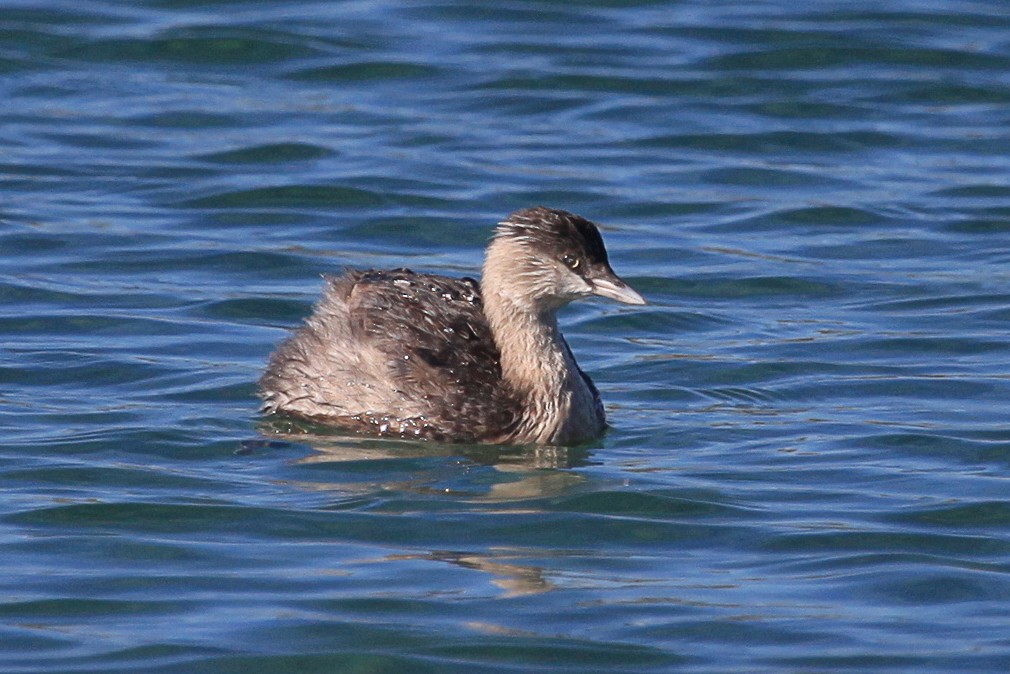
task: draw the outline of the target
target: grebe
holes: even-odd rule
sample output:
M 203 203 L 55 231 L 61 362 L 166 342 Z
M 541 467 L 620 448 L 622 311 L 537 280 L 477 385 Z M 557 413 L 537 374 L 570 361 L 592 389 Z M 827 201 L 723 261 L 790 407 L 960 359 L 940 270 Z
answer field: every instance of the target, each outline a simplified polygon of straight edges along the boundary
M 517 211 L 499 224 L 487 249 L 480 284 L 473 279 L 415 273 L 407 269 L 350 271 L 341 276 L 325 276 L 324 294 L 305 323 L 273 353 L 258 386 L 265 413 L 286 413 L 357 432 L 389 437 L 433 439 L 437 441 L 553 445 L 577 444 L 598 437 L 606 427 L 605 413 L 596 386 L 578 366 L 557 324 L 557 310 L 575 300 L 595 295 L 638 306 L 646 301 L 612 271 L 600 232 L 592 222 L 566 211 L 536 207 Z

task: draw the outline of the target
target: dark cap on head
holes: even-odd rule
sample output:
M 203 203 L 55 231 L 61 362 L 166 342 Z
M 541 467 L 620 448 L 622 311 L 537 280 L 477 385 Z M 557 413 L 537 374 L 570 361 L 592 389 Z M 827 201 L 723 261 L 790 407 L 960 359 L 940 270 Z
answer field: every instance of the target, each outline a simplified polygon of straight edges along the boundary
M 505 221 L 501 222 L 499 232 L 518 238 L 522 238 L 552 254 L 560 256 L 568 252 L 584 255 L 591 264 L 608 263 L 608 256 L 601 236 L 595 224 L 584 218 L 566 211 L 539 206 L 514 211 Z

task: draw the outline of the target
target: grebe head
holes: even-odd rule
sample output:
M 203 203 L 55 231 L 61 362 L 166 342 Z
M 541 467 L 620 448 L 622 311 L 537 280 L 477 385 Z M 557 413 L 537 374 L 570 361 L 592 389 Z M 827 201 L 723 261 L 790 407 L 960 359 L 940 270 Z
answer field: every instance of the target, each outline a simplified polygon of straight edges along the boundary
M 490 275 L 494 277 L 494 288 L 484 288 L 485 294 L 492 291 L 507 297 L 517 304 L 529 306 L 539 311 L 553 311 L 575 300 L 595 295 L 630 304 L 645 305 L 645 299 L 619 277 L 610 266 L 602 238 L 596 226 L 588 220 L 565 211 L 540 207 L 534 207 L 515 212 L 499 225 L 488 251 L 484 269 L 485 281 Z

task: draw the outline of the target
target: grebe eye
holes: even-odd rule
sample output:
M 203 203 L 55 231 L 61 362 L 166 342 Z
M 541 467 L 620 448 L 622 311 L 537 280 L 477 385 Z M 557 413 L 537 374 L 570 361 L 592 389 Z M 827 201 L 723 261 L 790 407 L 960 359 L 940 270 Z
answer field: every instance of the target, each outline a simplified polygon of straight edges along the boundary
M 561 260 L 568 268 L 572 270 L 576 270 L 580 265 L 580 259 L 572 255 L 564 255 Z

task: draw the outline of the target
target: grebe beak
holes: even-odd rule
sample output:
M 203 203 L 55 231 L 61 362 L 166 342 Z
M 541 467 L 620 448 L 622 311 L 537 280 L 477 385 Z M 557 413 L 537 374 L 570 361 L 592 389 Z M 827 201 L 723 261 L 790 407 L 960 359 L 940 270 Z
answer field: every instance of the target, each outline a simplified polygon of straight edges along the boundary
M 592 279 L 593 294 L 615 300 L 623 303 L 635 305 L 646 305 L 646 300 L 612 271 L 608 269 L 608 273 L 604 276 Z

